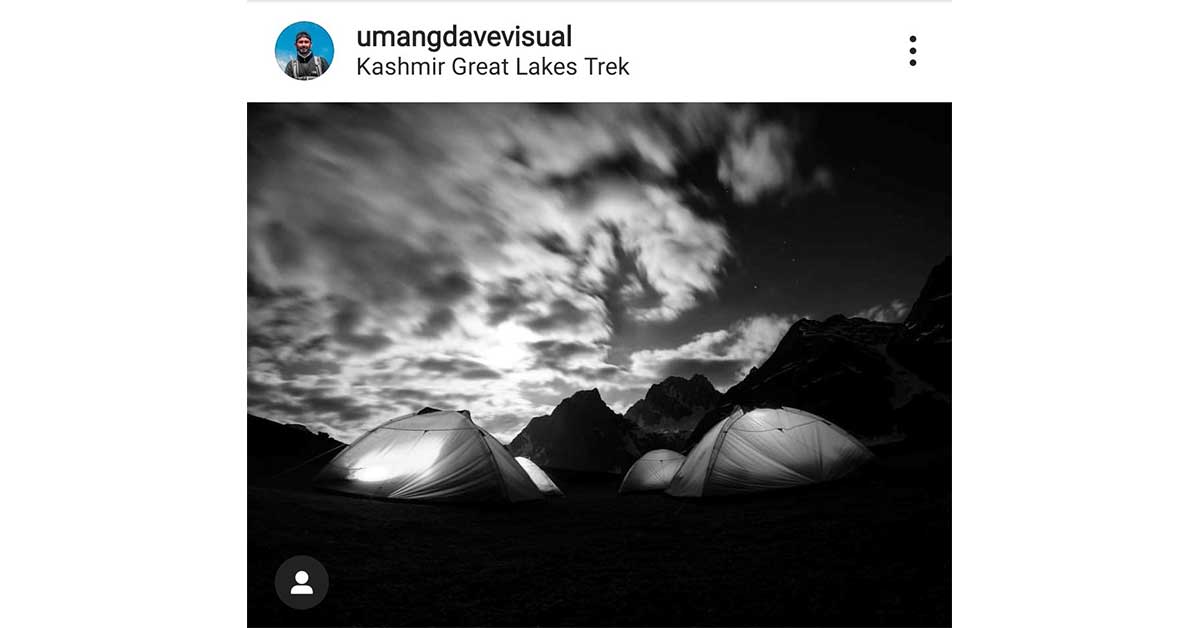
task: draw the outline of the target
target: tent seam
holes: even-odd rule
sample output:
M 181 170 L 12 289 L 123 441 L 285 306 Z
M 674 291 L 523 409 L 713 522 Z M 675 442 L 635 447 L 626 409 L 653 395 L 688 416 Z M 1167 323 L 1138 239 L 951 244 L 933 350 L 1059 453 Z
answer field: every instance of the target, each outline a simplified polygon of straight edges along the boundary
M 713 446 L 712 454 L 701 485 L 700 496 L 704 495 L 705 490 L 708 486 L 712 471 L 717 461 L 720 450 L 724 443 L 728 432 L 736 422 L 746 416 L 745 411 L 738 407 L 737 412 L 741 414 L 735 418 L 733 417 L 727 418 L 728 424 L 724 426 L 719 434 L 717 439 Z
M 500 485 L 503 496 L 506 501 L 511 503 L 512 500 L 509 494 L 507 485 L 498 467 L 494 454 L 488 444 L 485 437 L 480 429 L 476 428 L 476 432 L 480 442 L 491 461 L 496 478 Z

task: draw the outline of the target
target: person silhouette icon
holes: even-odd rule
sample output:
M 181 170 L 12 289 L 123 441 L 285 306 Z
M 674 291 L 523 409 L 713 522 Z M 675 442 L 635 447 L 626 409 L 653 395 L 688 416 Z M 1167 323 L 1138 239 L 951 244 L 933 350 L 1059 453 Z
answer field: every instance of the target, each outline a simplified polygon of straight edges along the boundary
M 320 604 L 329 593 L 331 588 L 329 574 L 321 562 L 311 556 L 297 555 L 287 559 L 276 569 L 273 583 L 275 594 L 283 604 L 289 608 L 302 611 L 313 608 Z
M 295 581 L 297 584 L 291 587 L 290 593 L 293 595 L 313 595 L 314 593 L 313 588 L 307 584 L 309 577 L 308 573 L 303 570 L 298 570 L 294 576 Z

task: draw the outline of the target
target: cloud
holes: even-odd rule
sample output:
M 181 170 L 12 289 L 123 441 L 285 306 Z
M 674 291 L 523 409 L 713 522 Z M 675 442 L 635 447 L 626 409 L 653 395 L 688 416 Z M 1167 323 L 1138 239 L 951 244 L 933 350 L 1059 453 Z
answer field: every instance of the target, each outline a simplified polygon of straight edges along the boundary
M 478 367 L 480 368 L 469 369 L 459 372 L 458 376 L 463 379 L 469 380 L 492 379 L 497 379 L 503 376 L 500 372 L 486 367 Z
M 332 319 L 332 335 L 335 340 L 342 344 L 367 353 L 377 352 L 393 343 L 385 334 L 376 331 L 369 333 L 360 333 L 359 329 L 363 326 L 364 316 L 363 307 L 360 303 L 350 300 L 343 300 Z
M 501 376 L 498 372 L 477 361 L 463 358 L 455 358 L 429 357 L 414 362 L 411 364 L 421 370 L 442 375 L 456 375 L 465 379 L 478 379 L 497 378 Z
M 285 416 L 306 424 L 324 426 L 332 435 L 344 437 L 349 434 L 357 434 L 361 429 L 361 423 L 373 416 L 375 408 L 352 395 L 340 394 L 324 388 L 287 383 L 273 384 L 257 380 L 252 377 L 248 382 L 248 407 L 251 413 L 272 417 Z
M 673 172 L 677 160 L 706 141 L 705 131 L 721 128 L 722 108 L 687 107 L 668 115 L 654 107 L 606 105 L 550 111 L 520 105 L 375 107 L 294 105 L 256 112 L 274 132 L 253 146 L 250 230 L 252 272 L 260 283 L 273 290 L 289 286 L 361 302 L 401 317 L 399 327 L 415 328 L 432 310 L 454 305 L 483 288 L 496 308 L 495 321 L 515 311 L 496 296 L 513 283 L 535 287 L 531 298 L 542 299 L 550 292 L 567 299 L 603 291 L 615 269 L 615 249 L 622 248 L 664 302 L 643 314 L 649 319 L 668 320 L 694 305 L 696 295 L 713 291 L 721 262 L 730 252 L 725 228 L 690 211 L 672 190 L 656 181 L 617 175 L 582 181 L 566 192 L 551 179 L 588 171 L 598 162 L 627 154 L 658 177 Z M 534 326 L 554 322 L 534 317 Z
M 308 359 L 303 358 L 289 361 L 280 361 L 279 366 L 280 375 L 285 379 L 293 379 L 299 376 L 308 375 L 326 375 L 339 373 L 341 368 L 338 362 L 326 359 Z
M 470 277 L 460 270 L 456 270 L 443 275 L 419 286 L 419 290 L 422 295 L 438 302 L 453 303 L 473 292 L 475 287 Z
M 519 314 L 526 313 L 528 308 L 529 299 L 519 292 L 521 281 L 509 280 L 495 292 L 486 296 L 485 300 L 488 310 L 487 321 L 489 325 L 497 325 Z
M 660 298 L 656 305 L 632 309 L 634 318 L 646 321 L 669 321 L 695 306 L 699 296 L 713 293 L 717 287 L 723 263 L 731 252 L 731 246 L 724 226 L 700 219 L 680 203 L 676 195 L 658 188 L 644 188 L 635 192 L 628 190 L 610 191 L 597 200 L 596 212 L 607 223 L 613 225 L 620 248 L 632 257 L 639 273 L 638 278 Z M 628 285 L 628 278 L 620 284 Z
M 503 413 L 491 415 L 488 419 L 488 431 L 495 436 L 502 444 L 508 444 L 525 426 L 529 421 L 533 417 L 515 413 Z
M 897 299 L 887 304 L 876 305 L 860 311 L 851 316 L 854 317 L 863 318 L 878 322 L 891 323 L 899 323 L 904 321 L 908 314 L 911 308 L 906 302 Z
M 574 357 L 603 355 L 605 348 L 589 343 L 575 341 L 545 340 L 529 343 L 529 348 L 536 354 L 544 366 L 559 367 Z
M 640 361 L 611 363 L 607 357 L 618 325 L 671 325 L 715 295 L 735 254 L 728 227 L 709 210 L 699 212 L 697 196 L 681 177 L 698 163 L 720 163 L 708 176 L 727 180 L 736 199 L 765 196 L 784 184 L 791 139 L 779 136 L 783 127 L 740 105 L 421 105 L 326 105 L 293 103 L 251 106 L 249 130 L 249 368 L 260 409 L 346 437 L 421 404 L 468 407 L 485 427 L 504 417 L 531 417 L 579 389 L 599 386 L 615 409 L 638 398 L 661 371 L 694 367 L 729 376 L 752 358 L 746 329 L 708 345 L 642 354 Z
M 735 200 L 742 203 L 752 203 L 769 194 L 781 190 L 792 180 L 795 168 L 793 155 L 794 141 L 792 133 L 781 124 L 772 122 L 760 123 L 743 114 L 737 118 L 734 134 L 721 155 L 718 167 L 718 179 L 728 186 Z
M 272 387 L 250 378 L 247 383 L 247 390 L 249 398 L 261 398 L 271 393 Z
M 617 366 L 610 364 L 601 364 L 599 365 L 588 365 L 569 367 L 565 368 L 564 372 L 586 382 L 594 382 L 601 383 L 605 380 L 619 380 L 627 371 Z
M 589 313 L 577 307 L 567 300 L 560 298 L 551 302 L 544 314 L 540 314 L 527 318 L 524 322 L 526 326 L 535 331 L 548 331 L 575 327 L 589 321 Z
M 428 314 L 422 323 L 416 331 L 416 334 L 427 337 L 438 337 L 448 330 L 456 323 L 457 319 L 453 311 L 447 307 L 442 307 Z
M 328 416 L 335 424 L 354 423 L 362 421 L 371 415 L 371 410 L 349 395 L 329 395 L 319 392 L 314 392 L 303 399 L 303 404 L 305 408 L 315 414 Z
M 421 398 L 428 395 L 429 391 L 421 389 L 396 387 L 390 387 L 382 390 L 380 394 L 385 397 L 395 400 L 413 398 Z
M 806 186 L 808 191 L 833 191 L 835 188 L 835 178 L 833 172 L 828 167 L 822 166 L 815 168 Z
M 644 350 L 631 353 L 631 373 L 656 381 L 671 375 L 689 377 L 697 372 L 708 377 L 715 387 L 723 389 L 735 384 L 753 367 L 765 360 L 775 348 L 794 320 L 784 316 L 767 315 L 747 318 L 735 322 L 730 328 L 697 334 L 691 341 L 675 348 Z

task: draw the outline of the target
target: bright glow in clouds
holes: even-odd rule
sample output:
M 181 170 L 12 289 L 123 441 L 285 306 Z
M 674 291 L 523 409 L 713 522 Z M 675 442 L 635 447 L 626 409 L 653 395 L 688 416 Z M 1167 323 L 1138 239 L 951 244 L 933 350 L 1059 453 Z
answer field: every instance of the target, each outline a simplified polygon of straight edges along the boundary
M 440 454 L 442 445 L 441 439 L 423 433 L 410 441 L 408 447 L 389 448 L 369 454 L 360 459 L 348 475 L 350 479 L 368 482 L 377 482 L 409 476 L 417 476 L 429 470 Z
M 491 333 L 480 335 L 475 350 L 480 361 L 492 368 L 506 371 L 518 368 L 531 357 L 528 344 L 542 338 L 527 328 L 509 321 L 492 328 Z

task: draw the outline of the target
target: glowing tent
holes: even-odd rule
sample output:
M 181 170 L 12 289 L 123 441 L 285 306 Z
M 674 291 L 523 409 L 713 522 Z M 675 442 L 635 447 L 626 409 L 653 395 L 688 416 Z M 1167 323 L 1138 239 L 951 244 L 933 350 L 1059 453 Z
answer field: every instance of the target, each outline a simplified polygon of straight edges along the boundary
M 690 453 L 671 482 L 667 493 L 674 496 L 705 496 L 750 493 L 832 480 L 846 475 L 873 457 L 866 447 L 839 427 L 816 415 L 792 408 L 757 408 L 746 413 L 739 408 L 708 431 Z
M 618 493 L 624 493 L 646 491 L 658 491 L 665 490 L 670 484 L 672 479 L 685 460 L 683 455 L 675 451 L 664 449 L 655 449 L 641 456 L 628 470 L 621 484 Z
M 408 500 L 515 502 L 542 499 L 542 495 L 529 476 L 498 441 L 472 421 L 465 412 L 436 411 L 424 414 L 414 414 L 391 420 L 369 431 L 331 460 L 313 482 L 320 488 L 373 497 Z
M 530 479 L 544 495 L 561 496 L 564 494 L 546 473 L 535 463 L 531 460 L 525 457 L 518 456 L 514 458 L 528 475 Z

